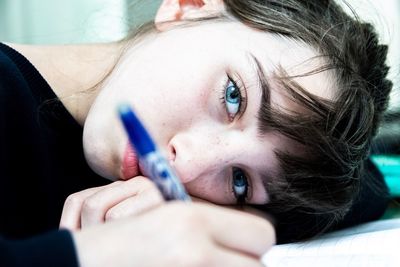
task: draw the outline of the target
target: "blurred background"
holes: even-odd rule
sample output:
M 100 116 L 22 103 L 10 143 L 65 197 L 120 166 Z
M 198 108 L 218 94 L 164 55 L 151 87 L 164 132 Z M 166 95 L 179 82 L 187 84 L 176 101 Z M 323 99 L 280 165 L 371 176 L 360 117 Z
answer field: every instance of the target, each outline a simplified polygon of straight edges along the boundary
M 162 0 L 142 0 L 138 1 L 126 0 L 64 0 L 60 1 L 48 0 L 0 0 L 0 40 L 3 41 L 23 43 L 40 44 L 82 43 L 89 42 L 102 42 L 116 40 L 124 36 L 132 23 L 138 25 L 154 16 L 157 6 Z
M 128 31 L 130 27 L 135 27 L 152 18 L 161 0 L 141 0 L 137 1 L 127 0 L 70 0 L 66 1 L 42 0 L 0 0 L 0 41 L 5 42 L 27 43 L 32 44 L 55 44 L 101 42 L 113 41 L 122 38 Z M 389 44 L 389 55 L 388 62 L 391 67 L 390 77 L 395 83 L 396 90 L 393 91 L 390 105 L 392 110 L 400 108 L 400 92 L 399 88 L 400 80 L 400 31 L 400 0 L 348 0 L 360 17 L 373 23 L 381 33 L 382 42 Z

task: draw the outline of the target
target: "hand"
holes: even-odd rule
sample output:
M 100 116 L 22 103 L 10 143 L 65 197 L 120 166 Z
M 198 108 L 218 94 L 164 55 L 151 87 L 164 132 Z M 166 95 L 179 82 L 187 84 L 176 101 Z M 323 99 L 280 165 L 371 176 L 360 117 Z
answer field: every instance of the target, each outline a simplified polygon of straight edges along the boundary
M 60 227 L 75 230 L 110 221 L 141 213 L 149 209 L 162 204 L 164 200 L 161 194 L 153 182 L 143 176 L 139 176 L 126 181 L 117 181 L 105 186 L 87 189 L 69 196 L 65 201 L 60 222 Z
M 208 204 L 198 203 L 184 203 L 173 201 L 136 216 L 96 226 L 73 233 L 73 237 L 75 242 L 81 267 L 102 266 L 113 266 L 124 267 L 139 266 L 154 267 L 158 266 L 191 267 L 198 266 L 262 267 L 260 257 L 275 243 L 275 234 L 274 229 L 270 222 L 260 217 L 239 211 Z

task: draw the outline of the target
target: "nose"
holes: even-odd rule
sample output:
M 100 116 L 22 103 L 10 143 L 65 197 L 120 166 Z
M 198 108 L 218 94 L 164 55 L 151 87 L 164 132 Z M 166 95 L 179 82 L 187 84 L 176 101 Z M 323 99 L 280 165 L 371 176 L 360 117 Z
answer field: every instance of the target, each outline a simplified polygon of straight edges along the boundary
M 183 183 L 187 183 L 204 176 L 210 176 L 219 172 L 228 161 L 224 152 L 229 143 L 221 139 L 221 134 L 216 131 L 207 131 L 198 129 L 197 131 L 187 131 L 176 134 L 170 141 L 168 145 L 168 157 L 171 164 L 174 168 Z

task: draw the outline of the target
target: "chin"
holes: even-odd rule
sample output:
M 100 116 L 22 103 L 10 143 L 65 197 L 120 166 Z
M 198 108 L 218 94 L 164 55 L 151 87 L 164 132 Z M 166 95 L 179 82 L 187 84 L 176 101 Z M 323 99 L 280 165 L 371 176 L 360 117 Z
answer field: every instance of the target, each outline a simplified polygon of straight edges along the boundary
M 109 180 L 114 181 L 118 180 L 119 178 L 119 176 L 111 173 L 110 171 L 105 168 L 104 169 L 104 165 L 91 163 L 92 162 L 88 161 L 88 164 L 91 169 L 97 174 Z
M 118 180 L 119 178 L 119 173 L 113 173 L 114 168 L 112 168 L 113 164 L 111 159 L 107 157 L 100 157 L 100 156 L 95 154 L 95 153 L 90 154 L 86 152 L 86 149 L 84 154 L 86 161 L 91 169 L 97 174 L 109 180 L 114 181 Z M 107 163 L 107 160 L 104 159 L 109 159 Z
M 119 165 L 119 160 L 115 158 L 115 157 L 111 152 L 106 142 L 98 142 L 96 143 L 92 140 L 96 140 L 94 136 L 86 135 L 84 131 L 83 146 L 84 156 L 89 167 L 97 174 L 109 180 L 114 181 L 119 180 L 119 175 L 118 168 L 115 167 Z M 96 146 L 95 144 L 101 144 L 99 145 Z

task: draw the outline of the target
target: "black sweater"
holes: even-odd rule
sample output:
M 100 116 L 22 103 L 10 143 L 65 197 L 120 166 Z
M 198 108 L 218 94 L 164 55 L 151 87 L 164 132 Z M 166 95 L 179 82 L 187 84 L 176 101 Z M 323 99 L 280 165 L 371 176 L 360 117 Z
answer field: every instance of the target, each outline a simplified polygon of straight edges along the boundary
M 96 175 L 88 166 L 84 158 L 82 144 L 82 128 L 71 116 L 59 101 L 47 83 L 30 62 L 16 51 L 5 45 L 0 43 L 0 266 L 78 266 L 71 234 L 67 230 L 61 231 L 57 230 L 64 201 L 68 195 L 86 188 L 107 184 L 106 180 Z

